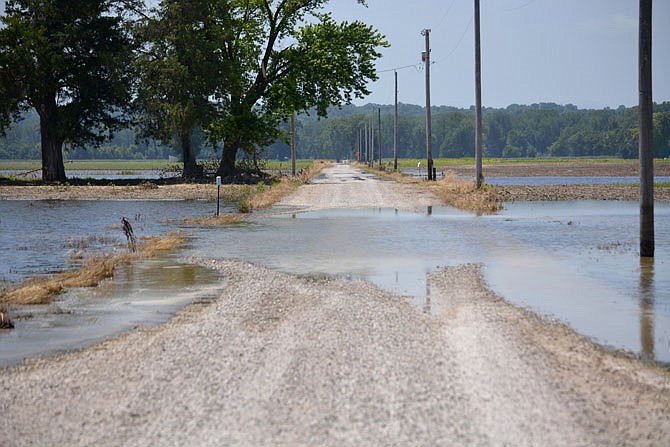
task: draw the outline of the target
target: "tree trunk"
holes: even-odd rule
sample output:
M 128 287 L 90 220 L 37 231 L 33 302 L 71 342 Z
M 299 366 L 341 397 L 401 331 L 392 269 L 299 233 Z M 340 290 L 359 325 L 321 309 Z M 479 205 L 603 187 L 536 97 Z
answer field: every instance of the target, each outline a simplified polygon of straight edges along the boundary
M 193 150 L 192 141 L 192 131 L 189 129 L 183 131 L 180 136 L 183 156 L 183 161 L 184 165 L 182 177 L 185 179 L 196 179 L 199 175 L 198 168 Z
M 219 167 L 216 174 L 220 176 L 224 179 L 231 179 L 236 173 L 236 163 L 237 153 L 241 145 L 240 139 L 239 138 L 232 141 L 225 140 Z
M 62 149 L 64 140 L 59 135 L 57 128 L 57 107 L 54 97 L 49 97 L 39 112 L 40 120 L 41 147 L 42 153 L 42 180 L 46 182 L 63 182 L 67 181 L 64 168 Z

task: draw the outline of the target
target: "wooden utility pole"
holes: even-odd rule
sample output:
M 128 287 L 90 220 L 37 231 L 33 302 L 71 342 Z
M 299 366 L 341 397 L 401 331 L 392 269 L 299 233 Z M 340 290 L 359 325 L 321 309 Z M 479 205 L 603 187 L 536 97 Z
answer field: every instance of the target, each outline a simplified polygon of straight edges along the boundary
M 370 119 L 370 150 L 369 167 L 373 167 L 374 163 L 374 155 L 375 147 L 374 149 L 375 144 L 374 137 L 375 130 L 374 123 L 374 110 L 373 108 L 372 113 Z
M 398 168 L 398 157 L 397 153 L 398 145 L 398 75 L 397 71 L 394 71 L 395 81 L 395 92 L 394 115 L 394 172 L 397 172 Z
M 481 86 L 481 62 L 480 39 L 480 0 L 474 0 L 475 41 L 475 70 L 476 92 L 476 146 L 475 151 L 476 173 L 476 188 L 480 189 L 483 183 L 482 162 L 482 121 Z
M 640 257 L 654 257 L 655 245 L 654 229 L 653 156 L 652 140 L 653 136 L 652 81 L 652 0 L 640 0 L 639 25 L 639 148 L 640 174 Z
M 295 123 L 295 110 L 291 116 L 291 149 L 292 171 L 292 176 L 296 176 L 296 146 Z
M 428 180 L 433 180 L 432 140 L 431 117 L 430 90 L 430 41 L 429 37 L 431 29 L 424 29 L 421 34 L 425 37 L 425 50 L 422 55 L 422 59 L 425 63 L 426 102 L 426 137 L 427 159 Z
M 364 128 L 364 134 L 365 150 L 365 154 L 364 159 L 365 163 L 367 163 L 369 158 L 368 157 L 369 146 L 368 127 L 368 123 L 365 123 Z
M 379 168 L 381 171 L 382 167 L 382 144 L 381 123 L 381 108 L 378 108 L 378 138 L 379 160 Z

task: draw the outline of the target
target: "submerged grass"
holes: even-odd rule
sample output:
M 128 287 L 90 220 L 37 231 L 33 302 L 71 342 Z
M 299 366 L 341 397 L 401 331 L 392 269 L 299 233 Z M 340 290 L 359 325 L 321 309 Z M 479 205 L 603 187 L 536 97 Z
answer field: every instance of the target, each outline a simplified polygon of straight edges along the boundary
M 222 214 L 218 216 L 211 216 L 187 218 L 183 218 L 178 222 L 190 225 L 205 226 L 210 226 L 229 225 L 238 223 L 243 220 L 243 216 L 239 214 Z
M 163 252 L 169 251 L 182 244 L 184 240 L 181 235 L 174 233 L 168 233 L 160 237 L 150 237 L 144 238 L 137 248 L 136 252 L 110 253 L 89 257 L 78 270 L 61 272 L 50 277 L 29 279 L 15 288 L 0 292 L 0 310 L 7 305 L 25 305 L 48 304 L 58 295 L 70 288 L 89 287 L 96 287 L 102 280 L 113 277 L 116 267 L 129 264 L 136 260 L 154 257 Z

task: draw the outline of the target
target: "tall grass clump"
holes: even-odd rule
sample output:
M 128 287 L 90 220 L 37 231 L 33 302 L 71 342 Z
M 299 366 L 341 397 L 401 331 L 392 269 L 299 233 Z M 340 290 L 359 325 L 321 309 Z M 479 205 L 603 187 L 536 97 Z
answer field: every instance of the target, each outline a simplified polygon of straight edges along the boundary
M 301 169 L 297 172 L 295 177 L 291 176 L 284 176 L 274 181 L 272 185 L 259 185 L 254 189 L 250 189 L 248 195 L 239 201 L 239 212 L 249 212 L 253 209 L 261 209 L 270 207 L 280 201 L 281 199 L 295 191 L 301 185 L 308 183 L 326 167 L 330 164 L 328 161 L 316 160 L 309 167 Z
M 169 233 L 160 237 L 148 237 L 143 239 L 135 252 L 115 252 L 87 258 L 79 269 L 72 271 L 65 271 L 48 277 L 28 279 L 16 287 L 0 292 L 0 307 L 8 305 L 25 305 L 48 304 L 58 295 L 71 288 L 94 287 L 104 280 L 113 277 L 117 267 L 129 264 L 136 260 L 154 257 L 163 252 L 169 251 L 183 243 L 183 238 L 175 233 Z
M 446 204 L 462 210 L 473 211 L 478 213 L 493 214 L 500 211 L 501 207 L 496 188 L 489 185 L 483 185 L 481 189 L 477 189 L 474 181 L 468 180 L 457 179 L 453 171 L 448 171 L 442 180 L 431 182 L 426 182 L 428 188 Z

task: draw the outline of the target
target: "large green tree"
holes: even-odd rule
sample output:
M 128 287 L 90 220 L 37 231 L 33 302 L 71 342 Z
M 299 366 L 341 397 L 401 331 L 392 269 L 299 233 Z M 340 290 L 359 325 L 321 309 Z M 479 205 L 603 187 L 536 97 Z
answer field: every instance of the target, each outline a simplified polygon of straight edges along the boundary
M 0 130 L 4 131 L 10 122 L 17 119 L 23 111 L 33 108 L 39 114 L 42 158 L 42 178 L 46 181 L 66 181 L 63 160 L 64 144 L 73 147 L 89 144 L 100 144 L 125 123 L 123 111 L 130 100 L 130 76 L 128 68 L 132 57 L 132 45 L 124 24 L 123 14 L 139 5 L 135 0 L 116 1 L 110 0 L 8 0 L 0 29 Z
M 225 90 L 227 69 L 227 62 L 220 50 L 220 44 L 227 29 L 226 19 L 228 2 L 217 0 L 163 0 L 151 16 L 140 21 L 137 35 L 141 44 L 136 66 L 138 70 L 138 92 L 135 102 L 138 108 L 141 127 L 145 135 L 159 139 L 167 145 L 174 140 L 181 146 L 184 164 L 183 177 L 192 178 L 199 175 L 193 143 L 193 131 L 208 127 L 216 117 L 221 105 L 215 94 Z
M 210 129 L 212 138 L 224 142 L 218 174 L 232 181 L 237 173 L 236 162 L 240 150 L 254 156 L 257 147 L 270 144 L 279 134 L 279 124 L 293 111 L 304 111 L 313 107 L 320 116 L 326 116 L 328 106 L 345 104 L 368 94 L 367 83 L 377 78 L 373 62 L 380 57 L 379 49 L 387 44 L 383 36 L 371 27 L 357 21 L 339 23 L 323 12 L 328 0 L 228 0 L 227 16 L 224 21 L 229 27 L 222 42 L 222 52 L 232 70 L 221 96 L 226 98 L 225 113 Z

